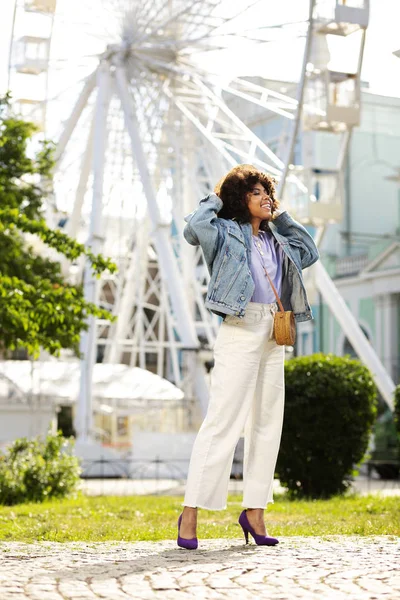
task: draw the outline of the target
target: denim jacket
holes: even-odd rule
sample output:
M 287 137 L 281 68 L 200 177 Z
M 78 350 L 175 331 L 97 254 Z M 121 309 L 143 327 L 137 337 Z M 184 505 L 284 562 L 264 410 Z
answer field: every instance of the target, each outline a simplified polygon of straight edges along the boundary
M 212 193 L 200 201 L 199 208 L 184 218 L 187 223 L 184 230 L 184 236 L 188 243 L 195 246 L 201 246 L 210 275 L 210 279 L 205 304 L 212 312 L 224 318 L 227 314 L 244 317 L 245 309 L 253 294 L 255 286 L 250 272 L 252 227 L 250 223 L 241 224 L 233 220 L 218 218 L 217 214 L 224 204 L 216 194 Z M 312 237 L 305 228 L 284 211 L 269 223 L 270 230 L 284 251 L 284 259 L 282 267 L 282 280 L 281 299 L 284 309 L 293 311 L 296 322 L 311 320 L 313 316 L 307 297 L 301 270 L 310 266 L 318 260 L 319 253 Z

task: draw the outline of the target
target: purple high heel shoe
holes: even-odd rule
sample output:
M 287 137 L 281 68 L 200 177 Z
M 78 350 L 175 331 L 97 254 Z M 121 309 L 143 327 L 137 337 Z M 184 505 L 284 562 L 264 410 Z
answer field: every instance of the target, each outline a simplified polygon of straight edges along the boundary
M 245 538 L 247 544 L 249 543 L 248 538 L 249 531 L 252 536 L 254 540 L 257 545 L 265 545 L 272 546 L 278 544 L 279 540 L 273 537 L 265 536 L 256 534 L 254 530 L 249 523 L 245 509 L 241 514 L 238 521 L 242 528 Z
M 198 545 L 198 541 L 197 537 L 190 539 L 181 538 L 179 534 L 182 517 L 182 513 L 179 517 L 178 522 L 178 535 L 177 542 L 178 546 L 189 550 L 193 550 L 197 549 Z

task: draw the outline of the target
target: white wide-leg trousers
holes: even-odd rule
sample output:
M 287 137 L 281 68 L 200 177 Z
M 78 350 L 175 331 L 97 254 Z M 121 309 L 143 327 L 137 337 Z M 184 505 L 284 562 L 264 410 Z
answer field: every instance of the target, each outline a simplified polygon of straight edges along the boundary
M 243 506 L 247 508 L 265 508 L 266 504 L 273 501 L 273 482 L 282 429 L 284 406 L 284 346 L 278 346 L 272 337 L 273 315 L 277 308 L 277 304 L 248 303 L 244 319 L 228 316 L 220 327 L 214 347 L 215 365 L 212 372 L 209 404 L 207 413 L 193 445 L 183 505 L 221 511 L 226 508 L 228 488 L 235 448 L 244 429 Z

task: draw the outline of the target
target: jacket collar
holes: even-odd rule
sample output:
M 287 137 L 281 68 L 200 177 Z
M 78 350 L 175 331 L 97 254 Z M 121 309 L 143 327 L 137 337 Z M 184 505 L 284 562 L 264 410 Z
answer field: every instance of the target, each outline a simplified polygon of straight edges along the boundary
M 250 223 L 245 223 L 239 224 L 238 222 L 238 225 L 242 231 L 244 236 L 246 245 L 249 250 L 251 247 L 252 227 Z
M 243 233 L 244 234 L 247 245 L 250 246 L 251 244 L 252 231 L 252 227 L 250 223 L 243 223 L 241 224 L 234 221 L 239 226 Z M 275 233 L 277 232 L 277 229 L 275 225 L 271 222 L 269 222 L 269 228 L 270 230 L 274 235 L 276 237 Z

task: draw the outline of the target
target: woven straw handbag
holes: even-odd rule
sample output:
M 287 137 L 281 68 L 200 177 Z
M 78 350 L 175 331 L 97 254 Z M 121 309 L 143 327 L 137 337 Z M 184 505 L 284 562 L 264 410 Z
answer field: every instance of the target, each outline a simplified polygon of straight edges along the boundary
M 273 333 L 275 341 L 279 345 L 294 345 L 296 337 L 296 327 L 293 311 L 285 311 L 276 289 L 264 266 L 265 273 L 272 287 L 278 303 L 279 309 L 274 315 Z

